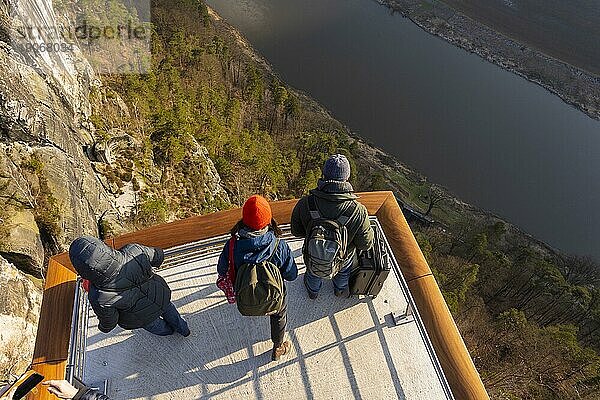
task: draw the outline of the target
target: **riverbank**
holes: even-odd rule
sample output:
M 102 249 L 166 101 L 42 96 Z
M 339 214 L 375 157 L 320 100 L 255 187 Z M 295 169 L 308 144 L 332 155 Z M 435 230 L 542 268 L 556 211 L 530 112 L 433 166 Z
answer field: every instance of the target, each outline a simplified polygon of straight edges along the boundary
M 438 2 L 434 4 L 416 0 L 374 0 L 380 4 L 385 6 L 409 19 L 428 33 L 438 36 L 507 70 L 517 74 L 557 95 L 565 102 L 577 108 L 593 119 L 600 120 L 600 77 L 594 74 L 547 55 L 538 50 L 523 44 L 494 30 L 482 23 L 467 16 L 444 3 Z

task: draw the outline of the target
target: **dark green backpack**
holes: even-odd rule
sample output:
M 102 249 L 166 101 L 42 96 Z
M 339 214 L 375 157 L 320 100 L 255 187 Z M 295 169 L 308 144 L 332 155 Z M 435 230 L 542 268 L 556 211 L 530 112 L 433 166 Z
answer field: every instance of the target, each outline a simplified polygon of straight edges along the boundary
M 247 263 L 240 266 L 236 273 L 234 288 L 235 289 L 237 306 L 240 313 L 245 316 L 262 316 L 274 314 L 282 308 L 284 296 L 284 282 L 279 267 L 274 264 L 271 260 L 280 243 L 277 239 L 275 246 L 275 250 L 269 258 L 259 263 Z

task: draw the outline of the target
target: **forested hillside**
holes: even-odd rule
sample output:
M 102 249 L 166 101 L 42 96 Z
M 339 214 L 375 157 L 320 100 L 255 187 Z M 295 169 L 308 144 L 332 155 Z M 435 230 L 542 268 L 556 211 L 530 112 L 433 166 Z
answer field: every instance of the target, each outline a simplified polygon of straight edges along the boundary
M 273 199 L 294 197 L 302 194 L 315 185 L 320 172 L 319 168 L 324 156 L 337 149 L 349 155 L 353 145 L 340 124 L 330 118 L 320 109 L 312 110 L 298 93 L 292 91 L 271 75 L 266 65 L 249 53 L 224 25 L 214 22 L 203 4 L 191 2 L 179 2 L 174 8 L 170 2 L 152 4 L 156 38 L 152 45 L 154 67 L 148 75 L 127 75 L 103 78 L 110 88 L 98 94 L 96 114 L 92 117 L 100 135 L 108 135 L 116 129 L 134 136 L 143 145 L 144 153 L 160 170 L 160 183 L 142 190 L 142 206 L 159 198 L 164 199 L 165 216 L 181 216 L 210 209 L 200 195 L 188 164 L 181 161 L 189 159 L 192 140 L 206 148 L 228 192 L 231 203 L 238 205 L 252 193 L 266 193 Z M 124 113 L 109 100 L 116 93 L 126 100 L 128 112 Z M 228 203 L 215 203 L 214 208 L 228 207 Z M 135 170 L 143 169 L 144 160 L 140 160 Z
M 433 270 L 491 396 L 498 399 L 600 399 L 600 287 L 600 269 L 591 259 L 561 255 L 505 221 L 457 200 L 454 196 L 353 135 L 312 100 L 280 81 L 270 68 L 233 29 L 218 18 L 204 4 L 193 0 L 154 0 L 152 6 L 154 30 L 152 70 L 149 74 L 103 77 L 105 86 L 92 93 L 96 134 L 108 141 L 126 133 L 136 145 L 122 152 L 115 164 L 100 171 L 117 194 L 129 189 L 135 199 L 128 221 L 128 229 L 238 205 L 249 195 L 258 192 L 274 200 L 301 196 L 316 184 L 324 158 L 334 152 L 345 153 L 352 161 L 355 170 L 351 179 L 357 190 L 393 190 L 401 201 L 422 211 L 428 218 L 413 219 L 412 227 Z M 206 171 L 215 169 L 226 193 L 207 196 Z M 107 235 L 115 227 L 102 226 Z

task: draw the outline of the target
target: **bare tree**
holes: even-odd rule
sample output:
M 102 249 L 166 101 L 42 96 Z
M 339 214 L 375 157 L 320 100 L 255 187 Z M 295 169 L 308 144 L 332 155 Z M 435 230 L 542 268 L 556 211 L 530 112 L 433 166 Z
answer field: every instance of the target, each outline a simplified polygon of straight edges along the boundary
M 421 196 L 421 200 L 428 204 L 428 207 L 424 215 L 429 215 L 434 208 L 439 208 L 443 203 L 451 198 L 448 194 L 447 194 L 440 188 L 434 185 L 431 185 L 428 190 L 428 194 L 424 196 Z
M 562 260 L 561 270 L 563 273 L 566 280 L 570 283 L 576 285 L 590 285 L 597 286 L 600 282 L 600 266 L 592 259 L 588 257 L 575 256 L 571 256 Z

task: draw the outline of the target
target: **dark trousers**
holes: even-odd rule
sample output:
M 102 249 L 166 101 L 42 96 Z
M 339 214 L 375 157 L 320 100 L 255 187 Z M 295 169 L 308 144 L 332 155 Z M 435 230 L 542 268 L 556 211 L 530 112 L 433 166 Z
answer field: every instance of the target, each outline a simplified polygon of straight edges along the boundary
M 358 264 L 358 260 L 357 255 L 355 250 L 353 255 L 340 270 L 332 279 L 333 284 L 335 289 L 339 291 L 343 290 L 348 288 L 351 271 Z M 323 278 L 318 277 L 313 275 L 307 270 L 304 276 L 304 281 L 307 288 L 310 292 L 317 293 L 319 292 L 322 286 Z
M 283 305 L 281 309 L 275 314 L 268 316 L 270 317 L 271 335 L 271 340 L 273 341 L 274 345 L 279 346 L 284 340 L 284 336 L 287 324 L 287 301 L 286 296 L 284 296 Z
M 167 336 L 177 332 L 183 335 L 189 335 L 189 329 L 186 321 L 182 319 L 179 313 L 173 303 L 170 303 L 159 318 L 144 327 L 145 330 L 159 336 Z

